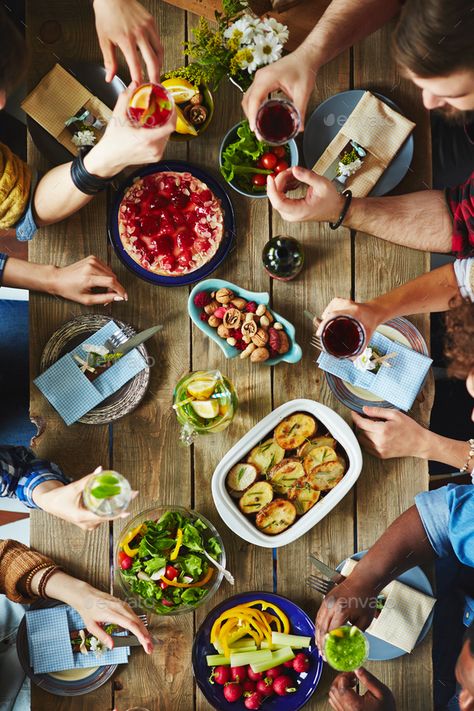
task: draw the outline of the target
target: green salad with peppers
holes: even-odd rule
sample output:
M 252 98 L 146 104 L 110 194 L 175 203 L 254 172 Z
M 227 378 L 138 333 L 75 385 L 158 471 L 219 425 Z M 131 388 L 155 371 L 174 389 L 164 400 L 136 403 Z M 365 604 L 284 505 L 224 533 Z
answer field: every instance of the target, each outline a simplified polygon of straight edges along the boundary
M 219 563 L 222 549 L 216 537 L 212 535 L 206 523 L 199 518 L 176 511 L 169 510 L 156 520 L 145 520 L 135 528 L 125 533 L 120 543 L 118 557 L 118 565 L 123 579 L 133 593 L 139 596 L 148 608 L 159 614 L 169 614 L 184 606 L 195 606 L 207 593 L 218 572 L 204 554 L 204 550 Z

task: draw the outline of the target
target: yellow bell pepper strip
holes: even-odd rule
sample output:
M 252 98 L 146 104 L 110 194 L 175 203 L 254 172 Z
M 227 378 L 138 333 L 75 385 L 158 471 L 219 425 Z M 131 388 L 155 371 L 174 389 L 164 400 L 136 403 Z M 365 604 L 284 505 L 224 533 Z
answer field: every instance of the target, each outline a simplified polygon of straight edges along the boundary
M 238 620 L 240 623 L 244 622 L 250 625 L 255 629 L 261 643 L 264 637 L 271 641 L 271 630 L 263 616 L 261 611 L 252 609 L 247 607 L 237 606 L 226 611 L 219 616 L 213 625 L 211 631 L 210 640 L 212 644 L 216 639 L 221 637 L 221 631 L 222 624 L 225 620 L 234 619 Z
M 207 583 L 211 578 L 214 572 L 214 568 L 209 567 L 206 573 L 203 578 L 196 582 L 192 583 L 181 583 L 174 580 L 168 580 L 164 575 L 159 578 L 168 585 L 171 586 L 181 588 L 188 588 L 201 587 Z
M 249 603 L 246 603 L 242 606 L 247 607 L 253 607 L 257 605 L 261 605 L 264 612 L 267 609 L 272 609 L 277 615 L 280 619 L 283 625 L 283 633 L 289 633 L 290 629 L 290 626 L 288 618 L 279 607 L 269 602 L 262 600 L 256 600 Z
M 128 532 L 124 538 L 121 544 L 123 550 L 128 556 L 133 557 L 138 554 L 139 548 L 133 548 L 133 549 L 129 547 L 129 543 L 141 532 L 142 528 L 146 531 L 144 524 L 140 524 L 135 528 Z
M 183 530 L 180 528 L 178 528 L 177 531 L 175 548 L 173 550 L 170 555 L 170 560 L 172 561 L 176 560 L 177 557 L 183 540 Z
M 274 623 L 276 627 L 276 631 L 281 632 L 282 632 L 282 624 L 279 618 L 267 612 L 263 613 L 266 619 L 270 626 Z
M 217 619 L 214 623 L 211 632 L 211 644 L 218 637 L 222 625 L 225 620 L 233 618 L 241 618 L 242 616 L 246 619 L 250 617 L 251 611 L 241 606 L 236 606 L 222 613 Z

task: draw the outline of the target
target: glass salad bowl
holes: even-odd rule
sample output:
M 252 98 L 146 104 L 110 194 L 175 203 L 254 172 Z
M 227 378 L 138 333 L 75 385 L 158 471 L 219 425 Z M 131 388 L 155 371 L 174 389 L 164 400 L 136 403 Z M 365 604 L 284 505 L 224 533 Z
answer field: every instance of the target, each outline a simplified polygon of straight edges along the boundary
M 175 505 L 159 505 L 147 509 L 133 518 L 121 532 L 116 547 L 114 561 L 117 576 L 126 599 L 134 609 L 138 606 L 146 612 L 162 615 L 175 615 L 193 611 L 213 596 L 221 584 L 223 573 L 212 564 L 213 557 L 225 569 L 226 556 L 222 540 L 218 532 L 210 521 L 198 512 Z

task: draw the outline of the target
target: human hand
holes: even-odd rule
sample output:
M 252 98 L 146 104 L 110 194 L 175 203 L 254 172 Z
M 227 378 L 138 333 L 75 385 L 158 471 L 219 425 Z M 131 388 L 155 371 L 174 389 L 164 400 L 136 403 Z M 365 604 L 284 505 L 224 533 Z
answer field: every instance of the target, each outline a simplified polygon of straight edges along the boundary
M 255 131 L 256 118 L 258 110 L 267 98 L 269 93 L 276 90 L 281 90 L 293 101 L 301 116 L 302 125 L 301 131 L 304 127 L 304 120 L 308 101 L 315 84 L 316 72 L 312 69 L 304 48 L 299 48 L 293 52 L 275 62 L 260 69 L 255 73 L 253 81 L 249 89 L 245 92 L 242 102 L 243 109 L 249 121 L 251 129 Z
M 176 113 L 174 108 L 168 120 L 164 125 L 153 128 L 139 126 L 131 122 L 128 116 L 127 111 L 131 97 L 137 86 L 133 83 L 119 95 L 113 114 L 100 141 L 84 158 L 84 165 L 89 172 L 100 177 L 108 178 L 112 177 L 128 166 L 149 164 L 160 161 L 171 133 L 175 130 L 176 120 Z
M 153 652 L 153 642 L 149 632 L 143 623 L 127 603 L 63 572 L 59 571 L 52 575 L 46 583 L 45 592 L 48 597 L 60 600 L 77 610 L 84 622 L 86 629 L 110 649 L 113 649 L 113 637 L 104 631 L 102 624 L 111 623 L 116 624 L 124 629 L 128 630 L 138 638 L 147 654 Z
M 329 704 L 334 711 L 395 711 L 395 701 L 391 691 L 387 686 L 383 684 L 372 674 L 362 667 L 354 673 L 342 673 L 335 677 L 331 686 L 329 693 Z M 364 695 L 360 695 L 353 689 L 359 680 L 368 689 Z
M 313 221 L 321 222 L 326 221 L 334 222 L 338 219 L 344 204 L 345 198 L 338 193 L 334 183 L 310 170 L 296 166 L 282 172 L 275 178 L 267 176 L 267 195 L 272 205 L 286 221 L 292 222 Z M 305 196 L 301 198 L 288 198 L 285 193 L 289 190 L 294 188 L 295 179 L 301 183 L 308 186 Z
M 53 294 L 86 305 L 100 304 L 105 305 L 113 301 L 121 301 L 128 300 L 128 296 L 124 288 L 118 281 L 114 273 L 108 266 L 95 256 L 89 256 L 65 267 L 53 267 L 51 282 L 48 291 Z M 91 290 L 98 287 L 105 288 L 106 292 L 94 294 Z
M 139 51 L 145 62 L 149 79 L 154 83 L 160 83 L 160 70 L 163 59 L 163 51 L 158 32 L 153 16 L 136 0 L 94 0 L 93 4 L 95 13 L 97 33 L 106 71 L 106 81 L 110 83 L 117 71 L 116 47 L 120 48 L 128 65 L 132 81 L 141 83 L 143 79 Z
M 316 616 L 316 642 L 319 649 L 323 652 L 324 648 L 325 637 L 328 632 L 349 622 L 364 630 L 369 626 L 373 619 L 376 608 L 377 593 L 372 583 L 359 576 L 356 569 L 351 575 L 344 579 L 325 596 Z
M 352 418 L 357 428 L 357 436 L 360 443 L 370 454 L 382 459 L 388 459 L 399 457 L 416 456 L 426 458 L 429 447 L 427 442 L 432 434 L 409 416 L 395 409 L 365 406 L 362 411 L 369 417 L 364 417 L 352 411 Z
M 335 297 L 324 310 L 317 326 L 317 336 L 321 335 L 328 320 L 340 315 L 348 315 L 353 317 L 363 325 L 366 333 L 366 344 L 370 343 L 371 338 L 374 332 L 380 323 L 384 321 L 384 316 L 378 307 L 376 302 L 359 303 L 345 298 Z
M 40 508 L 52 515 L 56 516 L 76 525 L 83 530 L 93 530 L 106 521 L 123 518 L 127 518 L 130 514 L 126 511 L 110 518 L 98 516 L 87 509 L 83 504 L 83 492 L 91 477 L 101 472 L 103 467 L 98 467 L 93 473 L 67 485 L 62 484 L 56 480 L 43 482 L 34 488 L 33 495 L 33 501 Z M 132 492 L 132 498 L 136 498 L 138 491 Z

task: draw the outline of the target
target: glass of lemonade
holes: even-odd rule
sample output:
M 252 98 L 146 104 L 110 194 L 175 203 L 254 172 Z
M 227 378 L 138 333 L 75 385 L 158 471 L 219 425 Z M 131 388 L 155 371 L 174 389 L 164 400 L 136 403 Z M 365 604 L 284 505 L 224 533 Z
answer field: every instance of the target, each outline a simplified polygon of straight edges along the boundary
M 234 417 L 238 404 L 237 394 L 232 383 L 216 369 L 209 371 L 194 371 L 182 377 L 175 387 L 173 399 L 173 406 L 178 420 L 182 427 L 180 438 L 186 444 L 191 444 L 197 435 L 214 434 L 222 431 L 230 425 Z
M 339 672 L 348 672 L 353 671 L 361 667 L 367 660 L 369 652 L 369 643 L 366 637 L 358 627 L 346 625 L 332 630 L 326 635 L 324 647 L 324 655 L 329 665 Z
M 86 508 L 98 516 L 109 517 L 114 516 L 126 510 L 131 500 L 131 488 L 127 479 L 117 472 L 112 470 L 105 470 L 94 475 L 87 484 L 83 494 L 83 502 Z

